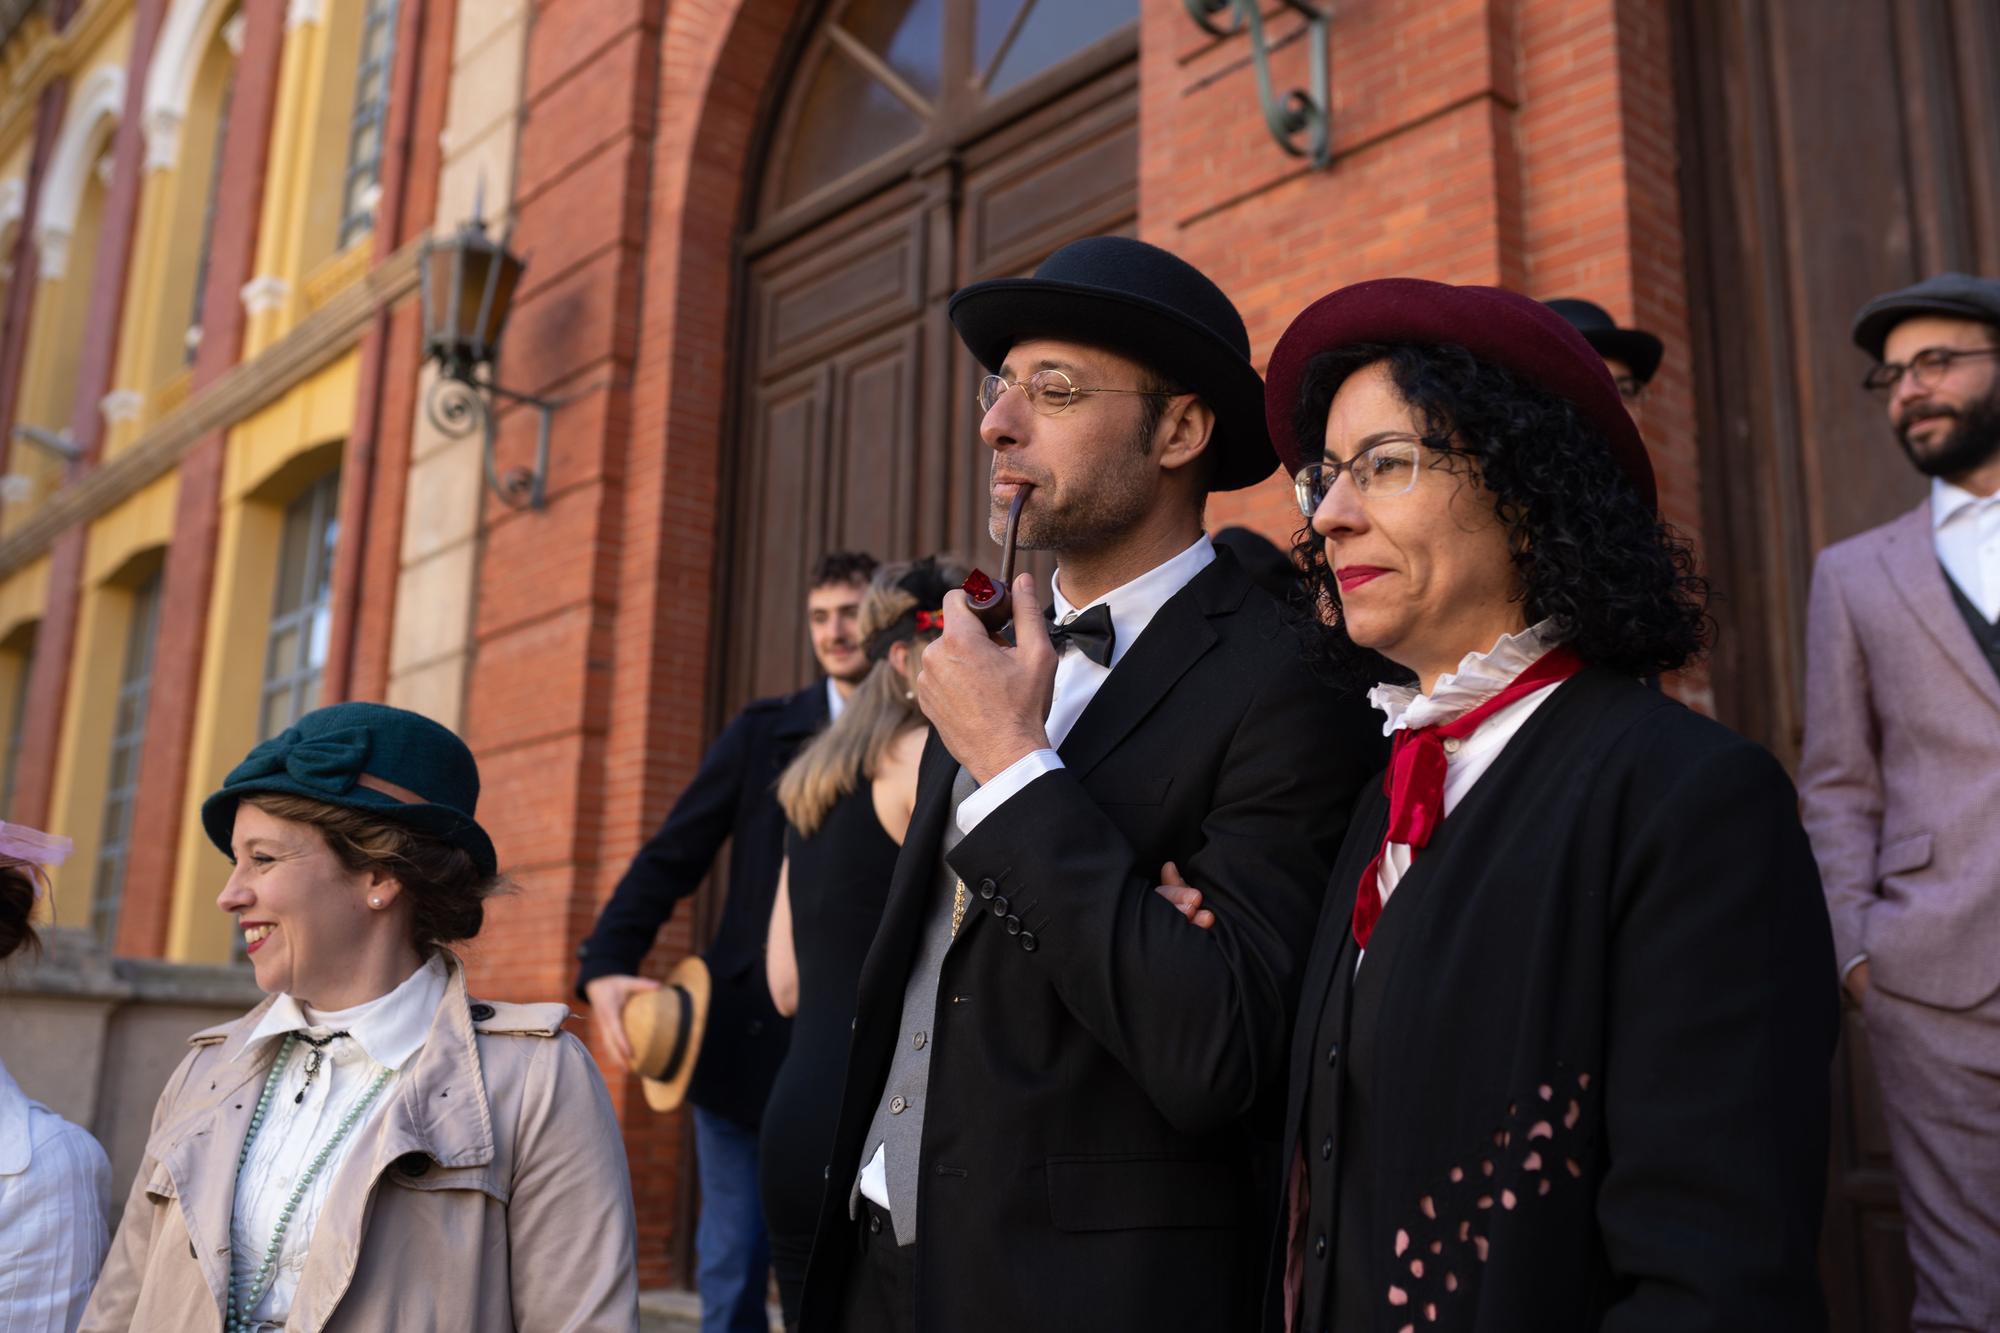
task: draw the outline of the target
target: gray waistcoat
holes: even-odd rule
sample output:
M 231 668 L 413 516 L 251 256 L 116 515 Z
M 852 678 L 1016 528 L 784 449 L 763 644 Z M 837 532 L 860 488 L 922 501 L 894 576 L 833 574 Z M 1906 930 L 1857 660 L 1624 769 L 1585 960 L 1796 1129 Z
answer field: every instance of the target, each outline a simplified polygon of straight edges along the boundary
M 934 888 L 927 907 L 917 953 L 906 985 L 897 1046 L 878 1106 L 863 1143 L 861 1168 L 873 1158 L 878 1145 L 885 1145 L 885 1170 L 897 1244 L 912 1245 L 916 1238 L 917 1183 L 937 999 L 942 963 L 952 942 L 951 917 L 958 878 L 945 859 L 961 839 L 956 817 L 960 804 L 979 787 L 962 766 L 957 772 L 934 879 Z M 850 1191 L 850 1216 L 859 1205 L 859 1173 Z

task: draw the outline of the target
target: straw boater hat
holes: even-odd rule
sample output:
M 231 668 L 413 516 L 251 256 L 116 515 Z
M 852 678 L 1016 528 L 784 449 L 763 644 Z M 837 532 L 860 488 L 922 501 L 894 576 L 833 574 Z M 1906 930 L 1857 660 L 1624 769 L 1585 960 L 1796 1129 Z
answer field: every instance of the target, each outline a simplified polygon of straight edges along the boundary
M 644 1095 L 652 1109 L 663 1112 L 677 1109 L 684 1099 L 702 1041 L 710 1005 L 711 984 L 708 970 L 701 957 L 689 956 L 676 965 L 660 988 L 635 994 L 627 1001 L 620 1018 L 634 1054 L 634 1070 L 641 1076 Z

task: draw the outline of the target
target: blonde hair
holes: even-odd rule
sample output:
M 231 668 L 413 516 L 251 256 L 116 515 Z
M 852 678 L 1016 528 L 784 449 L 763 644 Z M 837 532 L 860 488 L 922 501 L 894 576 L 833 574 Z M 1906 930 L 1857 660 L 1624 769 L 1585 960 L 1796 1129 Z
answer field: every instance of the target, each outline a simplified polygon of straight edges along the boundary
M 797 754 L 780 777 L 776 795 L 789 821 L 807 836 L 817 832 L 835 803 L 857 789 L 862 779 L 874 780 L 892 743 L 909 729 L 925 723 L 905 681 L 885 654 L 874 663 L 837 718 Z M 870 580 L 859 611 L 859 630 L 864 643 L 872 640 L 914 610 L 931 610 L 898 584 L 914 568 L 912 562 L 899 562 L 881 567 Z M 938 557 L 937 570 L 944 587 L 956 586 L 967 576 L 966 568 L 947 557 Z M 909 640 L 914 661 L 937 631 L 922 631 Z

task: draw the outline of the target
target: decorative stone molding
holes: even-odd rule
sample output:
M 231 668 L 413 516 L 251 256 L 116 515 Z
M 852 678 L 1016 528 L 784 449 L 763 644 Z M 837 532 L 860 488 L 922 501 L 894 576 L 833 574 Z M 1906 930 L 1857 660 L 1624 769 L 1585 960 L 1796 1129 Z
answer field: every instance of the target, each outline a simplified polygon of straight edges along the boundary
M 148 110 L 142 123 L 142 129 L 145 142 L 145 167 L 149 171 L 170 169 L 177 164 L 183 115 L 173 109 L 162 107 Z
M 100 399 L 100 411 L 107 425 L 114 426 L 137 419 L 144 405 L 143 394 L 127 389 L 115 389 Z
M 222 21 L 230 0 L 172 0 L 161 26 L 149 66 L 143 100 L 143 125 L 147 141 L 147 164 L 149 169 L 167 169 L 177 164 L 182 130 L 203 55 L 220 30 L 225 41 L 229 40 Z
M 53 281 L 61 279 L 66 272 L 67 260 L 71 234 L 69 230 L 44 225 L 37 229 L 36 242 L 38 253 L 38 272 L 41 279 Z
M 317 24 L 323 22 L 323 0 L 289 0 L 285 23 L 286 31 L 308 24 Z
M 253 316 L 280 308 L 292 290 L 286 281 L 273 275 L 260 275 L 253 278 L 240 289 L 240 297 L 246 313 Z
M 41 272 L 45 278 L 61 278 L 66 270 L 69 237 L 73 234 L 86 186 L 103 147 L 105 122 L 115 124 L 124 109 L 126 82 L 123 67 L 101 63 L 83 77 L 51 154 L 36 222 L 36 237 L 41 250 Z

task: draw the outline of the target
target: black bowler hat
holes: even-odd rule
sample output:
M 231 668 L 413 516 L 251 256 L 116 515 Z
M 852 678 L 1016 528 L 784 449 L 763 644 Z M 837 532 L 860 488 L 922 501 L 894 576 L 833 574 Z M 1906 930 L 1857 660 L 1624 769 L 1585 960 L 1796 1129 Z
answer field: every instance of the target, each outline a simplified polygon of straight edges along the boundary
M 229 856 L 239 800 L 258 793 L 287 794 L 346 808 L 440 839 L 468 853 L 482 875 L 496 874 L 497 858 L 489 837 L 473 816 L 481 784 L 471 749 L 450 729 L 417 713 L 377 703 L 346 702 L 306 712 L 294 726 L 254 747 L 204 802 L 200 816 L 211 842 Z
M 1216 459 L 1211 491 L 1241 490 L 1267 478 L 1278 464 L 1263 419 L 1263 383 L 1251 361 L 1247 329 L 1229 298 L 1199 270 L 1166 250 L 1128 237 L 1098 236 L 1074 242 L 1053 253 L 1030 278 L 996 279 L 973 284 L 953 294 L 947 312 L 962 339 L 982 366 L 996 373 L 1015 344 L 1031 338 L 1056 338 L 1102 348 L 1131 358 L 1203 399 L 1218 419 L 1210 445 Z
M 1879 296 L 1867 304 L 1856 317 L 1851 333 L 1855 344 L 1878 360 L 1882 360 L 1885 340 L 1894 327 L 1908 318 L 1927 314 L 1969 320 L 2000 326 L 2000 279 L 1984 278 L 1957 272 L 1943 272 L 1906 288 Z
M 1601 356 L 1623 362 L 1643 387 L 1654 376 L 1663 356 L 1663 342 L 1653 334 L 1634 328 L 1621 328 L 1606 310 L 1592 302 L 1575 298 L 1559 298 L 1545 303 L 1568 321 Z

